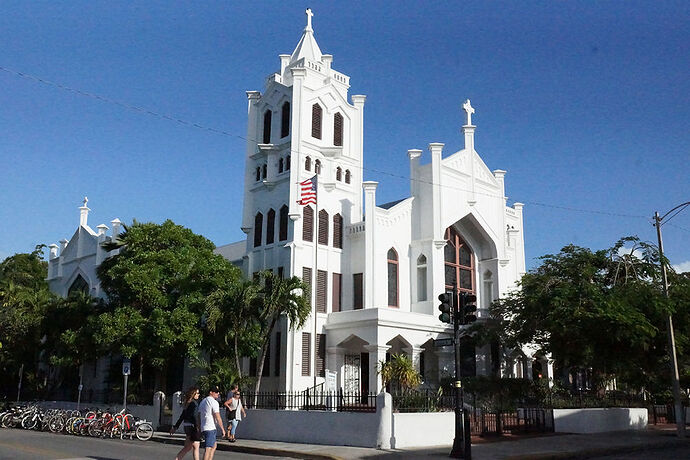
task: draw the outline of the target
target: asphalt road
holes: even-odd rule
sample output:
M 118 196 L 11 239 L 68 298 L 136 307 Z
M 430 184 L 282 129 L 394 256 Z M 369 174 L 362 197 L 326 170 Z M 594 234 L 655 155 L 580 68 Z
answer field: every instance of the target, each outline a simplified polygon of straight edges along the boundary
M 687 446 L 681 446 L 679 447 L 672 447 L 653 449 L 646 449 L 644 450 L 604 456 L 596 457 L 587 457 L 594 460 L 690 460 L 690 452 Z
M 0 429 L 0 460 L 84 460 L 88 459 L 97 460 L 138 460 L 173 459 L 182 446 L 176 445 L 164 444 L 152 441 L 143 442 L 135 440 L 101 439 L 91 438 L 15 429 Z M 244 458 L 259 459 L 277 459 L 273 457 L 227 452 L 217 450 L 214 459 L 240 459 Z M 188 453 L 184 458 L 192 460 L 192 454 Z M 203 456 L 203 448 L 200 455 Z

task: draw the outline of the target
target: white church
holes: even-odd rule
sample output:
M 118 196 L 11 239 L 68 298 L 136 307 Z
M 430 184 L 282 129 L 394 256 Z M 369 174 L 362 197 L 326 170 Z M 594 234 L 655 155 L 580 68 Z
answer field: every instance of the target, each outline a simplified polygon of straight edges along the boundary
M 264 92 L 248 91 L 248 119 L 243 212 L 241 226 L 247 240 L 218 247 L 216 251 L 241 267 L 248 278 L 265 269 L 283 276 L 298 276 L 313 288 L 310 297 L 313 313 L 303 328 L 292 332 L 284 321 L 273 331 L 261 386 L 262 390 L 299 391 L 327 382 L 346 391 L 379 392 L 382 387 L 377 365 L 393 354 L 403 353 L 410 357 L 423 377 L 424 385 L 433 388 L 453 375 L 453 347 L 434 348 L 433 340 L 452 336 L 452 325 L 439 321 L 437 295 L 453 288 L 477 295 L 479 321 L 487 317 L 490 303 L 510 291 L 525 271 L 523 204 L 507 205 L 504 170 L 490 170 L 475 150 L 473 119 L 474 109 L 468 99 L 464 104 L 464 148 L 444 154 L 444 143 L 431 142 L 426 150 L 408 149 L 410 195 L 393 202 L 376 204 L 377 181 L 364 180 L 363 121 L 366 95 L 348 95 L 350 77 L 332 68 L 333 56 L 322 52 L 314 37 L 311 11 L 307 9 L 307 24 L 293 53 L 280 55 L 280 70 L 266 78 Z M 88 225 L 86 201 L 80 211 L 80 225 L 72 240 L 51 246 L 49 277 L 52 290 L 64 296 L 77 283 L 97 297 L 101 295 L 94 269 L 107 256 L 98 245 L 120 232 L 120 221 L 114 219 L 112 236 L 106 236 L 107 226 L 99 225 L 96 233 Z M 537 363 L 544 376 L 553 377 L 550 363 L 523 350 L 506 357 L 494 346 L 476 346 L 468 339 L 460 346 L 464 375 L 497 375 L 532 378 L 532 363 Z M 303 205 L 301 183 L 315 177 L 317 202 Z M 244 359 L 245 372 L 256 373 L 256 361 Z

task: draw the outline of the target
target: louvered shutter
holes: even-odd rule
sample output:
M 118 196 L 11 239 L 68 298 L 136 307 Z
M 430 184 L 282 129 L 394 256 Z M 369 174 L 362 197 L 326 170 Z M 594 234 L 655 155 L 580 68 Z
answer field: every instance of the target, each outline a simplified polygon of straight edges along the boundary
M 271 129 L 272 117 L 272 113 L 270 110 L 265 112 L 264 116 L 263 139 L 263 144 L 270 144 L 271 138 Z
M 319 221 L 318 222 L 318 243 L 324 245 L 328 245 L 329 227 L 329 218 L 328 220 L 329 215 L 326 210 L 320 210 L 318 217 Z
M 342 249 L 343 245 L 343 235 L 342 230 L 343 220 L 340 214 L 333 215 L 333 247 Z
M 289 135 L 290 127 L 290 102 L 285 102 L 282 107 L 281 122 L 281 139 Z
M 312 273 L 312 269 L 308 267 L 303 267 L 302 277 L 302 281 L 307 285 L 307 292 L 302 293 L 306 298 L 308 304 L 311 305 L 311 296 L 312 292 L 311 283 Z
M 358 273 L 353 275 L 353 309 L 363 309 L 363 273 Z
M 254 232 L 254 247 L 257 247 L 261 245 L 262 235 L 263 216 L 261 213 L 257 213 L 255 217 Z
M 332 304 L 332 312 L 339 312 L 341 309 L 341 301 L 342 279 L 342 275 L 338 273 L 333 273 L 332 278 L 333 276 L 332 283 L 332 297 L 333 295 Z
M 313 241 L 314 213 L 313 209 L 309 206 L 305 206 L 303 213 L 303 240 L 311 242 Z
M 343 146 L 343 117 L 340 113 L 336 113 L 334 117 L 334 146 Z
M 288 218 L 289 208 L 285 205 L 280 208 L 279 227 L 279 241 L 283 241 L 287 240 L 288 236 Z
M 318 270 L 317 273 L 317 305 L 317 312 L 325 313 L 328 310 L 326 309 L 327 303 L 327 272 L 322 270 Z
M 312 137 L 318 139 L 322 138 L 321 130 L 322 116 L 322 108 L 317 104 L 312 105 Z
M 266 244 L 271 244 L 274 242 L 275 222 L 275 211 L 272 209 L 270 209 L 267 215 L 267 225 L 266 240 Z
M 316 364 L 315 362 L 316 370 L 316 375 L 320 377 L 325 377 L 325 365 L 326 343 L 326 334 L 317 334 L 316 355 Z
M 302 365 L 301 376 L 311 376 L 310 357 L 311 334 L 307 332 L 302 332 Z

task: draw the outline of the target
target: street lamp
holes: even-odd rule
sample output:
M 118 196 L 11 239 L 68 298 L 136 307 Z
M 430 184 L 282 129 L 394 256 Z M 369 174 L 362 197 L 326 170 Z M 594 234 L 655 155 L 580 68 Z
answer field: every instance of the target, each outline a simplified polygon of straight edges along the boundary
M 679 375 L 672 317 L 670 311 L 667 315 L 667 332 L 669 347 L 669 352 L 671 364 L 673 393 L 674 397 L 675 415 L 677 427 L 677 433 L 679 437 L 685 437 L 685 426 L 684 415 L 680 394 Z M 675 207 L 659 218 L 659 212 L 655 212 L 654 219 L 657 232 L 660 262 L 662 271 L 662 278 L 665 297 L 669 300 L 669 290 L 665 260 L 663 252 L 663 247 L 661 231 L 662 222 L 668 215 L 677 210 L 673 217 L 690 205 L 690 201 Z

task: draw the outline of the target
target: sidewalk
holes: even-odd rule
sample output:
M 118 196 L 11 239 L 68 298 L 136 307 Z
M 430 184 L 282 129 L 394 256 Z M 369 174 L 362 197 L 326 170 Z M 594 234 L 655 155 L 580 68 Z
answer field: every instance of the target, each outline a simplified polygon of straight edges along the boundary
M 690 454 L 690 439 L 681 440 L 676 437 L 674 427 L 669 428 L 592 434 L 556 434 L 500 440 L 484 440 L 480 438 L 472 447 L 472 460 L 521 460 L 536 459 L 540 460 L 555 459 L 582 458 L 617 453 L 637 451 L 652 448 L 686 445 Z M 352 459 L 367 458 L 372 459 L 423 458 L 448 458 L 451 446 L 441 446 L 421 449 L 387 450 L 341 446 L 333 446 L 239 439 L 237 443 L 219 442 L 219 450 L 274 456 L 309 459 Z M 153 441 L 183 445 L 185 436 L 178 434 L 172 436 L 166 433 L 156 432 Z

